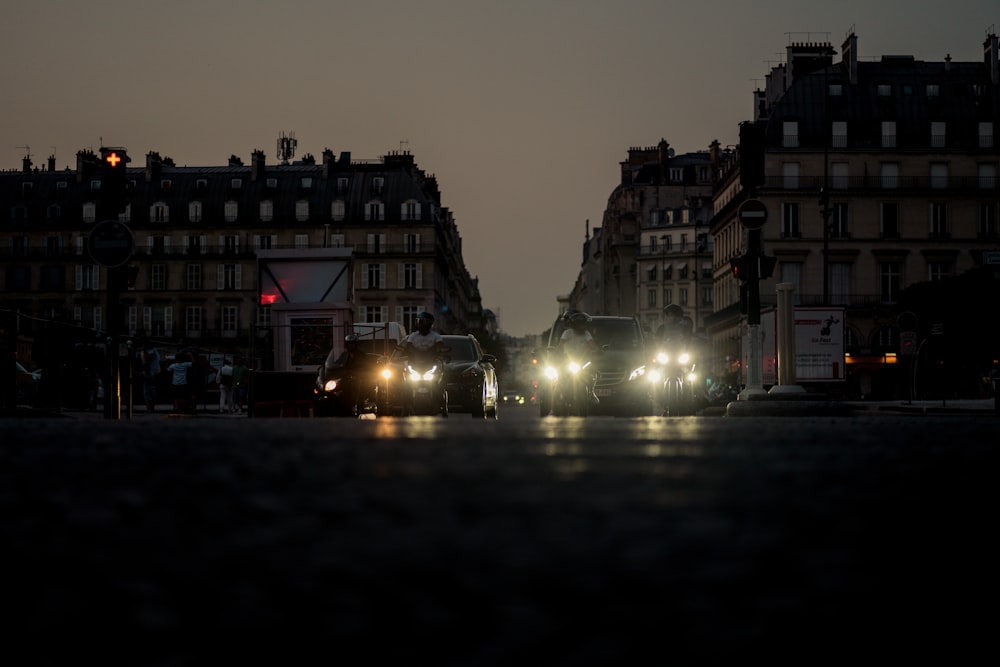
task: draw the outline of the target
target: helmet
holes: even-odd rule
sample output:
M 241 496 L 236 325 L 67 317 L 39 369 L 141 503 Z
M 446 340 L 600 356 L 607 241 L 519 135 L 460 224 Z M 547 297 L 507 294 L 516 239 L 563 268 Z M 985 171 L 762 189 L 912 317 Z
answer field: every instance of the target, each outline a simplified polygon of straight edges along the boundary
M 416 316 L 416 320 L 425 320 L 429 323 L 434 323 L 434 316 L 426 311 L 420 311 Z
M 568 321 L 571 326 L 576 325 L 586 325 L 591 321 L 591 317 L 587 314 L 583 312 L 575 312 L 568 317 Z
M 349 334 L 345 336 L 345 343 L 356 343 L 360 340 L 359 339 L 355 334 Z
M 682 307 L 676 304 L 670 304 L 665 306 L 662 313 L 666 316 L 683 317 L 684 313 Z

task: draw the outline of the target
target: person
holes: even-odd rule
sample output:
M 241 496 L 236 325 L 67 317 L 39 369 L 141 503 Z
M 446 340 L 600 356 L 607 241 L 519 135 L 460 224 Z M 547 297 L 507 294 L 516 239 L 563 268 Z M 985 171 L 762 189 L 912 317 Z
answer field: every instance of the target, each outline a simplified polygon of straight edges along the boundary
M 147 413 L 154 413 L 157 394 L 157 383 L 161 370 L 160 356 L 158 351 L 148 339 L 143 345 L 140 357 L 142 382 L 144 401 L 147 409 Z
M 189 371 L 193 368 L 193 362 L 188 352 L 180 352 L 175 358 L 174 362 L 167 367 L 167 371 L 172 374 L 171 385 L 173 396 L 173 407 L 175 412 L 186 412 L 190 410 L 189 405 L 191 398 L 188 382 Z
M 244 409 L 248 394 L 248 386 L 250 377 L 249 373 L 249 369 L 246 365 L 242 356 L 237 355 L 234 357 L 233 370 L 233 411 L 237 413 L 242 413 Z
M 327 369 L 343 369 L 351 381 L 351 398 L 356 414 L 367 404 L 374 404 L 375 372 L 381 355 L 366 352 L 361 349 L 358 336 L 354 334 L 348 334 L 345 338 L 345 348 Z
M 416 317 L 416 322 L 417 330 L 409 334 L 403 339 L 402 346 L 420 352 L 440 351 L 443 346 L 443 339 L 440 333 L 432 329 L 434 318 L 431 314 L 425 311 L 420 311 Z
M 677 304 L 668 304 L 663 310 L 664 323 L 657 329 L 655 336 L 661 341 L 665 341 L 669 339 L 674 338 L 683 333 L 685 314 L 682 307 Z
M 224 358 L 221 366 L 218 371 L 216 378 L 219 388 L 219 414 L 235 413 L 233 399 L 233 366 L 228 358 Z
M 575 312 L 568 315 L 567 320 L 568 327 L 560 335 L 559 348 L 563 354 L 571 358 L 582 359 L 589 359 L 601 351 L 588 328 L 591 319 L 588 314 L 581 312 Z M 596 374 L 591 372 L 586 381 L 587 390 L 591 397 L 591 402 L 596 405 L 600 402 L 595 392 Z

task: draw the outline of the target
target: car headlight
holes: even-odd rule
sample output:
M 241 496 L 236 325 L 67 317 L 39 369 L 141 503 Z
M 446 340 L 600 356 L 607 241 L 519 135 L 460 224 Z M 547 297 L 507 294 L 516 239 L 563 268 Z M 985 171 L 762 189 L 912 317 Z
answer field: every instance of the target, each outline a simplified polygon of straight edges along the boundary
M 546 366 L 544 369 L 544 374 L 546 378 L 553 381 L 557 380 L 559 375 L 558 371 L 555 367 L 551 366 Z
M 324 391 L 329 392 L 333 392 L 339 384 L 335 379 L 331 379 L 326 381 L 323 387 Z
M 662 352 L 658 352 L 656 355 L 656 359 L 657 363 L 661 364 L 665 364 L 669 362 L 670 358 L 669 354 Z
M 645 375 L 646 371 L 645 365 L 639 367 L 632 370 L 629 376 L 628 381 L 632 381 Z
M 581 365 L 578 362 L 570 361 L 567 367 L 569 372 L 574 375 L 578 373 L 581 369 Z
M 382 378 L 386 380 L 387 380 L 391 379 L 393 374 L 390 368 L 383 368 L 380 373 Z
M 680 354 L 678 360 L 680 364 L 684 365 L 688 364 L 690 360 L 690 355 L 685 352 Z
M 648 381 L 652 384 L 658 384 L 662 381 L 663 377 L 660 371 L 656 369 L 651 369 L 646 375 Z

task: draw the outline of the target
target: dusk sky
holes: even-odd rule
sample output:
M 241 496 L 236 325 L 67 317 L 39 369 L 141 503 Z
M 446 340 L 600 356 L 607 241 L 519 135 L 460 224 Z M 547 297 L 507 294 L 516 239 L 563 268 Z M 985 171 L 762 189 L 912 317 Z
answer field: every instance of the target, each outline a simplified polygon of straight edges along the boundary
M 276 144 L 280 133 L 295 133 L 297 155 L 349 151 L 355 159 L 376 159 L 392 151 L 409 150 L 419 167 L 438 178 L 443 204 L 453 212 L 462 238 L 466 266 L 479 281 L 484 306 L 497 312 L 502 330 L 516 336 L 543 332 L 557 315 L 557 295 L 569 293 L 580 266 L 586 222 L 598 227 L 630 146 L 653 146 L 663 137 L 679 153 L 738 143 L 738 123 L 752 117 L 752 94 L 792 41 L 830 41 L 837 50 L 853 29 L 862 61 L 888 55 L 913 55 L 919 60 L 982 61 L 985 35 L 1000 29 L 1000 3 L 995 0 L 845 0 L 819 3 L 808 0 L 410 0 L 172 0 L 34 0 L 5 2 L 0 14 L 0 49 L 4 98 L 0 169 L 19 169 L 26 145 L 37 166 L 54 153 L 58 168 L 75 167 L 75 152 L 107 145 L 126 147 L 139 165 L 152 150 L 182 166 L 219 166 L 235 153 L 249 165 L 252 150 L 264 150 L 268 164 L 277 164 Z

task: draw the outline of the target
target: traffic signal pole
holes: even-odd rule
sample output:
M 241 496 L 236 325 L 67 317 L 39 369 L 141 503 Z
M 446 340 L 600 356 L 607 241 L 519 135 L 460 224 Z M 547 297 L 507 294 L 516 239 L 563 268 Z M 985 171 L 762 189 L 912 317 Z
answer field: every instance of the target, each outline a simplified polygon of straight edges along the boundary
M 762 254 L 761 229 L 748 229 L 748 243 L 746 257 L 752 258 L 745 265 L 747 288 L 747 312 L 748 334 L 746 377 L 745 387 L 738 395 L 738 400 L 744 400 L 757 395 L 766 396 L 767 392 L 763 389 L 763 366 L 762 357 L 763 347 L 761 335 L 760 298 L 758 263 L 757 258 Z

